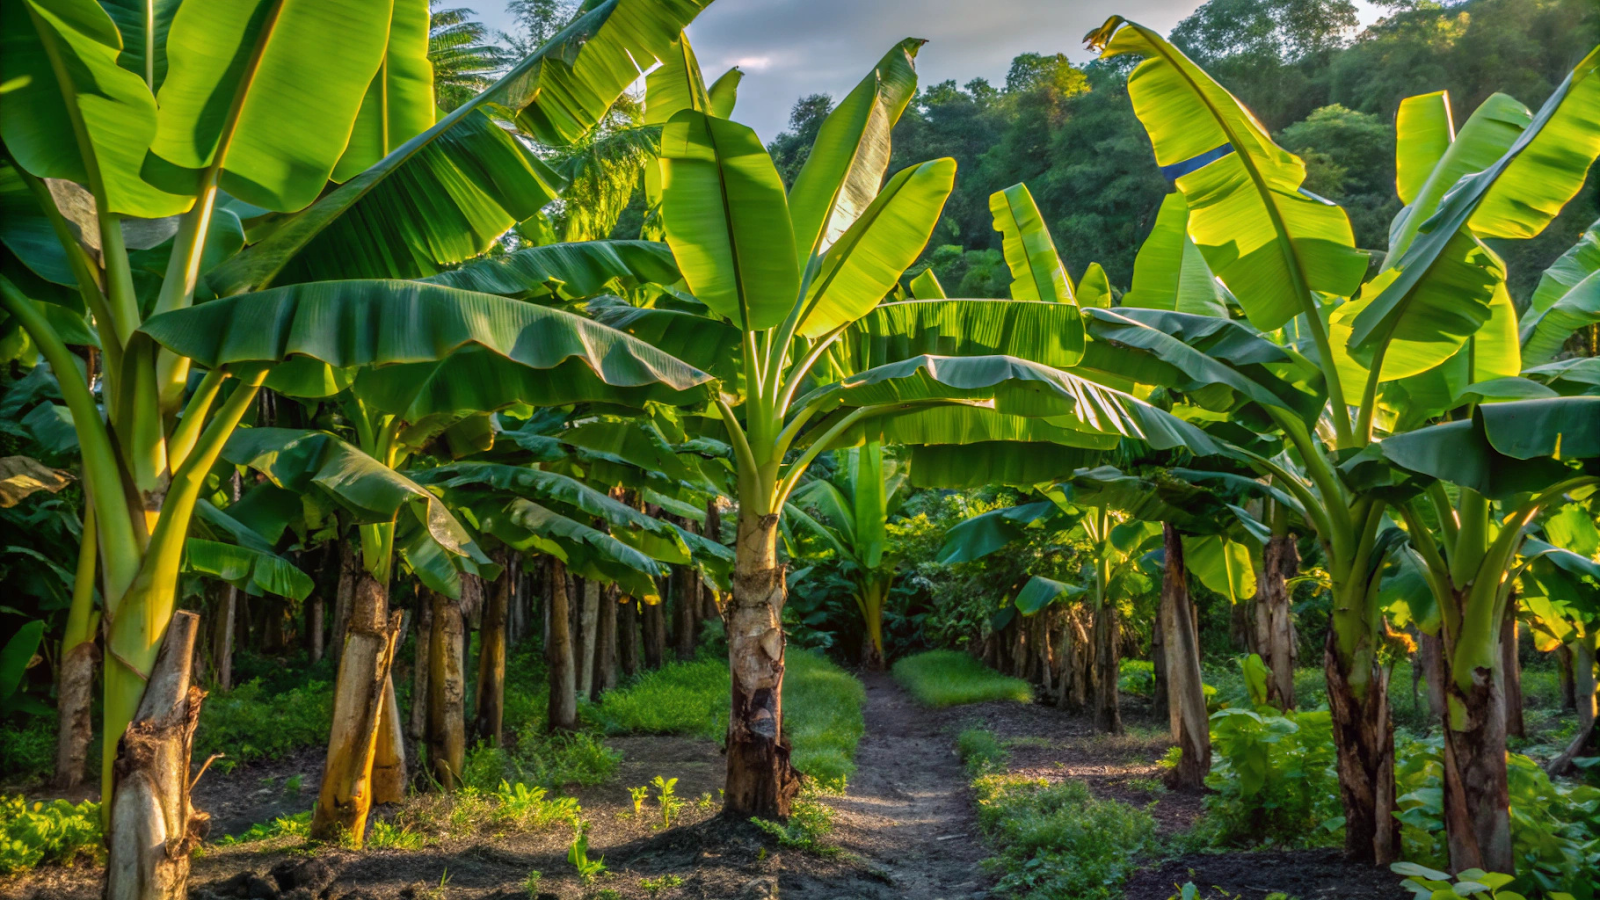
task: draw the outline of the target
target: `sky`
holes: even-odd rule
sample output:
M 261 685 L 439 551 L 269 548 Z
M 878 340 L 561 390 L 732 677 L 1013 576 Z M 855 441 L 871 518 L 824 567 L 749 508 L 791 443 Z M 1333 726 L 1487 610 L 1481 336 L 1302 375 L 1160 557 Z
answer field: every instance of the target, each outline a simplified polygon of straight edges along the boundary
M 978 76 L 1002 87 L 1011 59 L 1024 52 L 1065 53 L 1075 62 L 1085 62 L 1094 55 L 1083 48 L 1082 37 L 1115 13 L 1165 33 L 1200 5 L 1200 0 L 722 0 L 710 6 L 688 30 L 708 83 L 736 64 L 745 71 L 734 116 L 769 141 L 785 128 L 793 102 L 807 94 L 826 93 L 840 100 L 890 47 L 907 36 L 929 39 L 917 58 L 919 81 L 924 87 L 951 78 L 962 84 Z M 508 29 L 511 23 L 497 0 L 476 0 L 479 17 L 492 29 Z M 1357 0 L 1363 25 L 1375 20 L 1379 10 Z

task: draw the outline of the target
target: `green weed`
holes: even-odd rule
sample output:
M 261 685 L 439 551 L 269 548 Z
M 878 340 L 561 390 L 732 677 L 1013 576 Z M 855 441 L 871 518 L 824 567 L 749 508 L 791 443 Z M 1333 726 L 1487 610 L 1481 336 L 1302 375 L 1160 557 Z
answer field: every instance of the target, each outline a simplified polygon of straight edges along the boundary
M 984 728 L 968 728 L 961 732 L 957 740 L 957 749 L 958 755 L 967 768 L 970 775 L 976 776 L 1003 768 L 1008 754 L 993 733 Z
M 278 817 L 270 822 L 260 822 L 252 824 L 247 830 L 236 836 L 225 836 L 216 843 L 223 845 L 240 844 L 285 837 L 294 837 L 304 839 L 309 837 L 312 812 L 308 810 L 285 817 Z
M 758 818 L 751 818 L 751 823 L 775 839 L 781 847 L 798 850 L 824 856 L 832 856 L 839 853 L 839 848 L 830 844 L 826 840 L 833 830 L 833 809 L 817 799 L 815 793 L 804 793 L 793 802 L 788 822 L 784 823 Z
M 541 872 L 537 870 L 531 870 L 523 881 L 523 887 L 527 894 L 530 900 L 536 900 L 537 896 L 540 892 L 543 876 Z
M 523 731 L 515 755 L 510 760 L 518 778 L 528 783 L 556 787 L 574 784 L 588 786 L 604 783 L 614 777 L 622 757 L 621 753 L 605 746 L 600 737 L 584 732 L 561 734 L 545 734 L 530 728 Z
M 642 786 L 634 787 L 628 789 L 633 806 L 633 811 L 635 818 L 642 817 L 642 805 L 648 797 L 649 787 L 647 784 Z
M 668 874 L 653 878 L 641 878 L 640 887 L 652 898 L 659 896 L 663 891 L 673 888 L 680 887 L 683 883 L 683 879 L 676 875 Z
M 665 779 L 661 776 L 656 776 L 651 783 L 657 790 L 657 801 L 661 819 L 659 827 L 664 829 L 670 827 L 672 819 L 679 813 L 683 805 L 683 801 L 675 796 L 675 788 L 678 778 Z
M 1006 700 L 1021 702 L 1033 702 L 1033 688 L 1023 680 L 1004 676 L 967 654 L 951 650 L 934 650 L 901 659 L 894 665 L 892 671 L 895 680 L 925 706 L 940 708 L 971 703 Z
M 591 861 L 588 856 L 587 831 L 587 823 L 580 822 L 575 829 L 574 840 L 569 847 L 568 860 L 577 870 L 581 883 L 586 886 L 592 884 L 595 879 L 607 871 L 602 857 Z
M 1070 781 L 1052 784 L 1044 780 L 993 774 L 981 776 L 974 782 L 981 827 L 998 854 L 985 863 L 1002 876 L 995 889 L 1001 895 L 1038 900 L 1067 896 L 1081 900 L 1111 900 L 1122 897 L 1121 884 L 1156 833 L 1155 821 L 1148 812 L 1118 801 L 1095 799 L 1082 782 Z
M 1340 807 L 1330 715 L 1326 710 L 1294 712 L 1274 716 L 1268 707 L 1259 712 L 1230 707 L 1213 714 L 1210 728 L 1215 762 L 1205 784 L 1216 792 L 1206 799 L 1207 821 L 1203 827 L 1214 844 L 1233 846 L 1251 845 L 1263 841 L 1310 845 L 1326 844 L 1337 840 Z
M 0 797 L 0 874 L 23 871 L 44 863 L 69 863 L 79 856 L 97 857 L 101 851 L 101 834 L 98 804 L 86 801 L 75 806 L 63 800 L 28 804 L 21 795 Z
M 581 814 L 581 807 L 575 798 L 565 797 L 550 798 L 546 789 L 542 787 L 530 787 L 521 783 L 511 784 L 503 780 L 492 796 L 498 801 L 494 817 L 499 821 L 526 830 L 541 830 L 557 823 L 567 823 L 576 826 Z
M 365 848 L 372 850 L 394 849 L 399 850 L 418 850 L 424 848 L 426 841 L 424 835 L 413 831 L 408 827 L 394 824 L 380 820 L 373 820 L 370 825 L 365 838 Z

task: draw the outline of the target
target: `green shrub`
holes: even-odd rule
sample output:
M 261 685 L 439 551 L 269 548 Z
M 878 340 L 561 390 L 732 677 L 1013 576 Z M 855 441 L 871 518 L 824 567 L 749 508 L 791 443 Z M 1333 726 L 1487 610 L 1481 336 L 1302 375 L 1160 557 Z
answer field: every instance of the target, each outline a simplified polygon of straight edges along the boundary
M 814 792 L 809 792 L 796 799 L 792 805 L 790 818 L 785 824 L 759 818 L 751 818 L 752 823 L 777 841 L 780 847 L 799 850 L 825 856 L 837 855 L 839 848 L 828 843 L 826 838 L 832 833 L 834 809 L 819 801 Z
M 44 863 L 69 863 L 80 855 L 97 856 L 101 850 L 101 833 L 98 804 L 86 801 L 75 806 L 63 800 L 28 804 L 21 795 L 0 797 L 0 874 L 23 871 Z
M 497 804 L 494 815 L 497 821 L 527 830 L 541 830 L 556 824 L 566 823 L 576 828 L 582 811 L 576 798 L 564 797 L 550 798 L 546 789 L 541 787 L 529 787 L 521 783 L 512 784 L 502 781 L 493 794 Z
M 940 708 L 970 703 L 1003 700 L 1030 702 L 1034 699 L 1032 687 L 1024 680 L 1004 676 L 967 654 L 950 650 L 933 650 L 902 659 L 894 664 L 892 671 L 895 680 L 925 706 Z
M 1118 801 L 1095 799 L 1085 784 L 1077 781 L 1054 782 L 993 773 L 979 777 L 973 784 L 979 809 L 979 825 L 998 854 L 985 862 L 1002 876 L 994 889 L 997 894 L 1029 900 L 1050 900 L 1069 897 L 1078 900 L 1121 900 L 1121 883 L 1135 867 L 1134 862 L 1156 834 L 1156 824 L 1150 813 Z
M 1214 765 L 1205 783 L 1216 792 L 1206 798 L 1209 827 L 1213 841 L 1226 845 L 1251 845 L 1264 842 L 1294 846 L 1330 843 L 1336 837 L 1341 815 L 1330 715 L 1326 710 L 1273 714 L 1268 707 L 1259 712 L 1235 707 L 1221 710 L 1210 718 Z
M 622 757 L 621 753 L 605 746 L 601 738 L 586 732 L 548 734 L 530 728 L 524 730 L 519 739 L 515 754 L 510 760 L 510 767 L 520 781 L 552 788 L 573 784 L 589 786 L 603 783 L 614 777 Z
M 1147 698 L 1153 696 L 1155 685 L 1154 665 L 1152 661 L 1133 659 L 1121 659 L 1119 663 L 1119 673 L 1118 686 L 1121 693 L 1134 695 Z
M 957 742 L 958 755 L 972 776 L 976 776 L 997 770 L 1003 766 L 1007 756 L 1006 752 L 992 732 L 982 728 L 968 728 L 960 733 Z
M 1527 896 L 1564 892 L 1586 900 L 1597 897 L 1596 885 L 1600 885 L 1600 788 L 1581 783 L 1551 780 L 1533 759 L 1513 752 L 1507 757 L 1511 831 L 1517 878 L 1511 887 Z M 1396 782 L 1405 858 L 1427 866 L 1446 866 L 1448 857 L 1443 828 L 1442 739 L 1397 740 Z
M 230 692 L 210 694 L 202 705 L 196 736 L 195 756 L 202 759 L 214 753 L 225 753 L 233 763 L 279 758 L 304 747 L 324 746 L 332 724 L 333 688 L 330 682 L 312 681 L 283 692 L 272 692 L 258 679 L 240 685 Z

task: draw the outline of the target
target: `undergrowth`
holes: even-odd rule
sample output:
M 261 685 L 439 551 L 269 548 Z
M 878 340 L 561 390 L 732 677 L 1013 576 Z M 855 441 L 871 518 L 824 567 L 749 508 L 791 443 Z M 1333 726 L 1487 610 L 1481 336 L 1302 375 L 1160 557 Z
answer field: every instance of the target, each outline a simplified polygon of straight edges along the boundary
M 0 875 L 23 871 L 44 863 L 63 864 L 71 862 L 79 856 L 98 857 L 102 851 L 99 804 L 86 801 L 75 806 L 63 800 L 29 803 L 20 795 L 0 797 Z
M 271 690 L 260 680 L 251 680 L 226 693 L 212 693 L 202 705 L 200 722 L 196 732 L 195 756 L 201 760 L 214 753 L 226 753 L 229 764 L 237 764 L 254 760 L 279 758 L 306 747 L 325 746 L 332 721 L 333 684 L 323 681 L 311 681 L 281 692 Z
M 751 818 L 751 823 L 776 840 L 780 847 L 798 850 L 823 856 L 836 856 L 841 850 L 827 840 L 832 833 L 834 810 L 819 799 L 821 792 L 808 788 L 792 803 L 790 819 L 785 823 L 758 818 Z
M 1033 702 L 1033 688 L 1023 680 L 1002 675 L 966 653 L 950 650 L 933 650 L 898 660 L 891 669 L 895 680 L 925 706 L 940 708 L 971 703 L 1004 700 Z
M 960 733 L 957 740 L 957 754 L 973 777 L 1002 769 L 1008 756 L 1007 752 L 993 733 L 984 728 L 967 728 Z
M 997 855 L 985 861 L 985 865 L 1001 876 L 994 894 L 1024 900 L 1050 900 L 1069 897 L 1078 900 L 1121 900 L 1121 885 L 1156 834 L 1156 822 L 1149 812 L 1115 800 L 1095 798 L 1081 781 L 1050 782 L 1044 779 L 995 773 L 981 775 L 973 782 L 980 826 Z

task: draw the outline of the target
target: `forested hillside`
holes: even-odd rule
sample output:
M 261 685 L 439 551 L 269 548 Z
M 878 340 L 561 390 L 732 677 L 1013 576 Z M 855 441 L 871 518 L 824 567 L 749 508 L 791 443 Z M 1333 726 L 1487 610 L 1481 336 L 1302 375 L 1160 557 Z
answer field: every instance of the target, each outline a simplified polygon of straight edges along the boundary
M 1385 250 L 1388 224 L 1400 207 L 1394 191 L 1394 113 L 1402 97 L 1447 89 L 1457 124 L 1495 90 L 1533 106 L 1540 105 L 1600 33 L 1600 6 L 1591 0 L 1471 0 L 1455 3 L 1401 0 L 1373 25 L 1356 33 L 1356 12 L 1348 0 L 1211 0 L 1173 30 L 1173 40 L 1259 116 L 1283 146 L 1305 158 L 1310 173 L 1304 188 L 1337 202 L 1351 214 L 1359 247 Z M 1172 189 L 1156 165 L 1126 92 L 1128 66 L 1119 59 L 1075 68 L 1057 47 L 1016 57 L 1004 84 L 947 81 L 923 87 L 894 130 L 892 171 L 919 160 L 951 155 L 959 161 L 957 184 L 925 258 L 954 296 L 1003 296 L 1010 280 L 987 204 L 991 192 L 1026 181 L 1076 279 L 1090 262 L 1101 262 L 1119 294 L 1129 286 L 1135 252 L 1150 230 L 1162 196 Z M 1594 181 L 1539 239 L 1498 246 L 1509 266 L 1512 293 L 1520 303 L 1531 290 L 1539 272 L 1572 243 L 1600 211 Z M 833 99 L 815 94 L 796 101 L 789 129 L 768 147 L 785 178 L 791 181 Z

